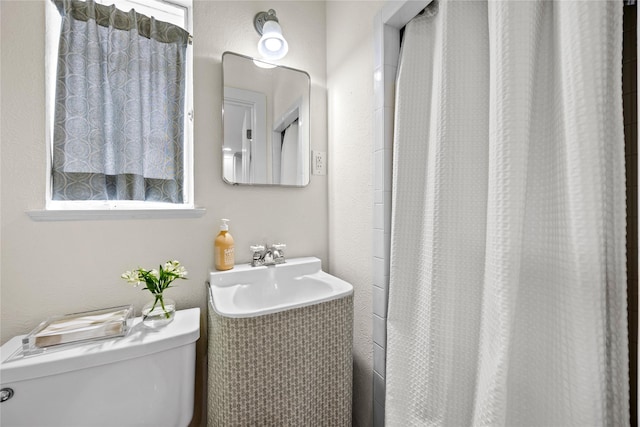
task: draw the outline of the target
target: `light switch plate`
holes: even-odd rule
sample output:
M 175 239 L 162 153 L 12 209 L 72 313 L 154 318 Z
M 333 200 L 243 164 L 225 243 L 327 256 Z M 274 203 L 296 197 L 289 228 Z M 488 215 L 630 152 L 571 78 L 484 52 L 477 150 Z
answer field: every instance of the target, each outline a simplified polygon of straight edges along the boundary
M 320 151 L 312 151 L 312 175 L 326 175 L 326 152 Z

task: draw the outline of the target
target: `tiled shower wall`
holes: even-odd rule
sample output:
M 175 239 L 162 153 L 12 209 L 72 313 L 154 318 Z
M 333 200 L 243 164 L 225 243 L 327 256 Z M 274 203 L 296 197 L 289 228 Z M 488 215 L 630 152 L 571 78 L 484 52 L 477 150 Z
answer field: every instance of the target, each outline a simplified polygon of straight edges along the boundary
M 631 426 L 637 426 L 637 352 L 638 344 L 637 340 L 638 320 L 638 281 L 637 196 L 638 192 L 637 181 L 637 42 L 636 28 L 637 24 L 637 6 L 624 5 L 623 38 L 623 99 L 626 171 L 627 181 L 627 278 L 629 333 L 629 357 Z

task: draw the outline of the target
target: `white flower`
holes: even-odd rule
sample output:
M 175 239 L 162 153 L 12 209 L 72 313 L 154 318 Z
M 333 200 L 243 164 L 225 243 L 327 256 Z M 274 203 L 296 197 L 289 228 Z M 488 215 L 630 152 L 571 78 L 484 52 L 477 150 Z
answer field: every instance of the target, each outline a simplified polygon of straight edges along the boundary
M 168 273 L 174 274 L 179 278 L 184 278 L 188 273 L 183 266 L 181 266 L 179 261 L 175 260 L 171 261 L 167 261 L 163 267 L 164 271 Z
M 121 278 L 125 280 L 129 283 L 134 285 L 136 288 L 140 283 L 141 281 L 139 276 L 138 271 L 127 271 L 121 275 Z
M 179 266 L 175 271 L 175 273 L 179 276 L 177 277 L 184 278 L 186 275 L 187 277 L 188 272 L 186 270 L 183 266 Z
M 162 294 L 163 291 L 168 288 L 173 281 L 178 278 L 185 279 L 188 273 L 184 267 L 180 265 L 180 262 L 176 260 L 170 260 L 160 267 L 160 271 L 155 269 L 147 270 L 140 267 L 133 271 L 127 271 L 119 276 L 129 283 L 137 286 L 141 283 L 145 283 L 146 287 L 144 288 L 155 294 Z
M 167 272 L 171 273 L 176 272 L 180 265 L 179 261 L 175 260 L 171 261 L 167 261 L 164 265 L 163 269 Z

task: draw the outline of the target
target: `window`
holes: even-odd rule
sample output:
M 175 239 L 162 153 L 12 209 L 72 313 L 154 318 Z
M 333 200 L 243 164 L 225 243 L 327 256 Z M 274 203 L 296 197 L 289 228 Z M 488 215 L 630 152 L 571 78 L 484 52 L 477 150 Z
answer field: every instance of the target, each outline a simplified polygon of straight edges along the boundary
M 193 177 L 192 48 L 190 44 L 192 24 L 192 0 L 98 0 L 91 2 L 72 0 L 49 0 L 47 6 L 47 210 L 193 209 Z

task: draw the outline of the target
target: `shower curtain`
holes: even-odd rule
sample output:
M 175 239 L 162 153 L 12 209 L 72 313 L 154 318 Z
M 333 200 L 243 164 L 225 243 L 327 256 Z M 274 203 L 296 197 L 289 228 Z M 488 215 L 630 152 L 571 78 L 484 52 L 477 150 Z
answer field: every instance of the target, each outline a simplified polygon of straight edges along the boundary
M 629 425 L 625 244 L 625 187 L 621 81 L 622 1 L 538 1 L 441 1 L 433 4 L 406 26 L 398 71 L 393 164 L 393 194 L 386 369 L 386 426 L 620 426 Z

